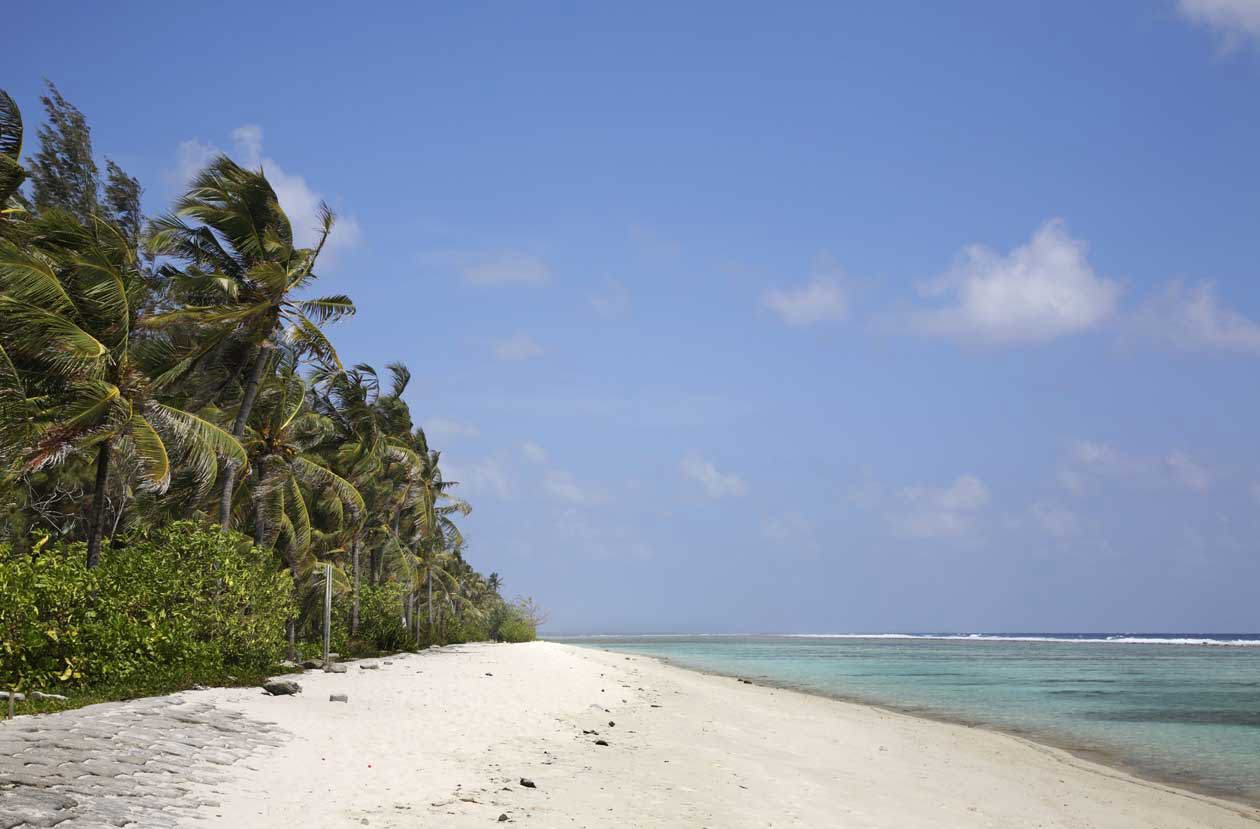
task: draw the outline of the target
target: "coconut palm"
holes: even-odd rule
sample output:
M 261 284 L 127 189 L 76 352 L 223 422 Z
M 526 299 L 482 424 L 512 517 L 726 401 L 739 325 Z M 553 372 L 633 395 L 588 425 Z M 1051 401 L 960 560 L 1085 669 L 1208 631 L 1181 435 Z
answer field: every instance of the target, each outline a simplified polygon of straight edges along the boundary
M 335 436 L 331 422 L 309 409 L 306 385 L 297 373 L 290 354 L 280 372 L 263 384 L 241 440 L 254 474 L 248 485 L 256 544 L 275 547 L 285 558 L 296 579 L 307 569 L 313 553 L 314 511 L 335 517 L 337 524 L 353 525 L 361 521 L 366 507 L 361 495 L 352 483 L 331 470 L 316 450 Z
M 325 204 L 320 206 L 320 236 L 315 248 L 295 248 L 291 224 L 263 171 L 250 171 L 221 155 L 199 174 L 171 214 L 153 222 L 149 242 L 152 252 L 181 260 L 184 268 L 164 270 L 184 306 L 152 317 L 146 323 L 153 328 L 189 326 L 202 334 L 158 379 L 163 385 L 185 380 L 209 361 L 235 351 L 238 355 L 220 392 L 246 374 L 231 431 L 235 437 L 242 437 L 260 384 L 273 363 L 273 354 L 278 348 L 340 368 L 336 351 L 319 326 L 354 313 L 353 301 L 343 295 L 301 300 L 297 295 L 317 278 L 313 269 L 333 227 L 335 217 Z M 220 524 L 229 527 L 237 466 L 227 465 L 220 500 Z
M 13 99 L 6 91 L 0 89 L 0 217 L 11 215 L 25 210 L 20 194 L 19 188 L 27 176 L 20 162 L 23 139 L 23 124 L 20 111 Z
M 87 566 L 97 564 L 105 519 L 105 492 L 112 460 L 120 452 L 135 460 L 142 488 L 164 492 L 171 481 L 171 449 L 177 450 L 179 465 L 200 481 L 214 477 L 218 455 L 243 465 L 247 457 L 235 438 L 209 421 L 160 402 L 151 376 L 145 370 L 152 348 L 136 333 L 142 322 L 139 312 L 147 289 L 130 244 L 114 224 L 93 216 L 85 225 L 63 211 L 47 211 L 28 224 L 28 247 L 0 239 L 0 344 L 31 368 L 22 392 L 30 419 L 23 446 L 7 448 L 21 470 L 32 471 L 58 464 L 73 452 L 95 451 L 95 480 L 87 527 Z M 0 374 L 17 373 L 7 359 Z

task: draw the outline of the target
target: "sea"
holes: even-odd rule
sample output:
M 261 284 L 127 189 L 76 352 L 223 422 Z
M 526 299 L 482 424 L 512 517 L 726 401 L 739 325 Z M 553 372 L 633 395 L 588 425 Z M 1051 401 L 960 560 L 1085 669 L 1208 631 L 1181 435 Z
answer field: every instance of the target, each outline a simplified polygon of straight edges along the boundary
M 886 633 L 882 634 L 551 636 L 547 639 L 620 652 L 655 656 L 678 666 L 1011 733 L 1130 771 L 1140 776 L 1260 806 L 1260 634 L 1096 633 Z

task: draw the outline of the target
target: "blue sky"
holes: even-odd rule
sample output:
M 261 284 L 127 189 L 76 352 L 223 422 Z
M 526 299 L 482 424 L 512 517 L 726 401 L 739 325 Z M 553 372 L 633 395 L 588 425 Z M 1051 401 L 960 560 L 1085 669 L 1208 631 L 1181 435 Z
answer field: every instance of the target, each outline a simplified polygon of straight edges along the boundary
M 143 180 L 149 211 L 163 210 L 196 164 L 218 149 L 266 169 L 295 220 L 305 228 L 320 197 L 342 217 L 325 268 L 325 289 L 352 294 L 360 315 L 332 332 L 343 356 L 380 365 L 401 358 L 416 374 L 408 399 L 476 511 L 466 522 L 472 560 L 551 609 L 552 631 L 1255 630 L 1260 569 L 1260 446 L 1255 438 L 1260 354 L 1260 1 L 1152 0 L 1108 3 L 652 4 L 394 4 L 318 9 L 306 4 L 85 4 L 72 18 L 26 5 L 15 13 L 4 82 L 34 125 L 44 76 L 89 116 L 97 148 Z

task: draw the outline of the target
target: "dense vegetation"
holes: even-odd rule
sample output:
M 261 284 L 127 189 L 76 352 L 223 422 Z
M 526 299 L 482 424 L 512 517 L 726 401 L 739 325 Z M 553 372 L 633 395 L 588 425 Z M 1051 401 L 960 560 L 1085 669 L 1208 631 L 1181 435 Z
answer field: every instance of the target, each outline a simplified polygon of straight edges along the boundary
M 319 258 L 336 218 L 322 206 L 319 241 L 311 248 L 297 247 L 290 223 L 263 171 L 243 168 L 224 155 L 210 161 L 166 215 L 144 218 L 140 184 L 110 160 L 102 181 L 84 116 L 49 84 L 39 150 L 23 164 L 21 114 L 12 98 L 0 90 L 0 550 L 0 687 L 89 686 L 164 672 L 176 684 L 267 670 L 285 651 L 309 650 L 322 636 L 323 564 L 332 564 L 335 593 L 334 646 L 343 654 L 488 638 L 516 641 L 532 638 L 539 616 L 531 602 L 504 602 L 498 575 L 482 576 L 467 563 L 457 518 L 469 513 L 402 397 L 412 376 L 404 365 L 346 365 L 324 329 L 356 311 L 345 295 L 312 296 Z

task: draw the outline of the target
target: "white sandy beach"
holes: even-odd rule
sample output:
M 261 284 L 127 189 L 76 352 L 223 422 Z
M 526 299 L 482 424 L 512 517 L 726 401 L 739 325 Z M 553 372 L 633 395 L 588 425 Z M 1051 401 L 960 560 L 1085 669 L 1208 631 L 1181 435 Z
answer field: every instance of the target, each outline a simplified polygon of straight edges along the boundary
M 284 745 L 241 763 L 192 825 L 336 827 L 488 826 L 506 814 L 512 823 L 540 827 L 670 826 L 689 827 L 1045 827 L 1119 829 L 1126 827 L 1256 827 L 1260 811 L 1149 782 L 1013 737 L 683 670 L 648 659 L 540 641 L 526 645 L 466 645 L 375 661 L 378 671 L 351 664 L 347 674 L 308 672 L 297 678 L 304 692 L 294 697 L 268 697 L 253 689 L 215 689 L 187 695 L 280 725 L 294 735 Z M 349 704 L 329 702 L 329 693 L 348 693 Z M 536 789 L 521 787 L 521 777 L 534 781 Z

